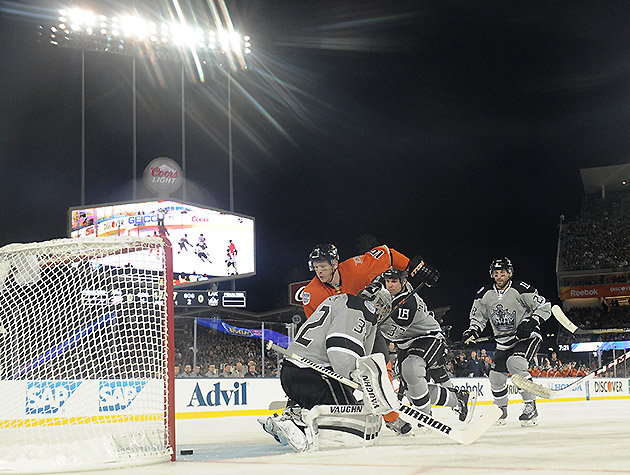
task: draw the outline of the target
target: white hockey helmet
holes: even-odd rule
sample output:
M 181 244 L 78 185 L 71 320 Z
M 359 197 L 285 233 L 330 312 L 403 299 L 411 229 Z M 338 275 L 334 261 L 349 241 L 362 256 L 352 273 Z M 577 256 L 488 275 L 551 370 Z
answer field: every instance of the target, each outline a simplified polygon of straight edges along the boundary
M 384 321 L 389 315 L 392 309 L 392 298 L 390 293 L 380 282 L 372 282 L 359 292 L 358 296 L 372 303 L 375 308 L 375 312 L 377 315 L 377 322 L 380 323 Z

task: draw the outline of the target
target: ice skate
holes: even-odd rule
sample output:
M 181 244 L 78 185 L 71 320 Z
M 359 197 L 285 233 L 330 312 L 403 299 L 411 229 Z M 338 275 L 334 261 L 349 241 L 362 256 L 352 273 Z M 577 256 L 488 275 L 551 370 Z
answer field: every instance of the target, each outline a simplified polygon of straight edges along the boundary
M 386 421 L 385 423 L 386 427 L 394 432 L 399 435 L 405 435 L 411 431 L 412 427 L 409 423 L 406 422 L 399 417 L 397 419 L 391 422 Z
M 286 440 L 282 440 L 278 435 L 274 425 L 268 420 L 272 419 L 279 416 L 275 413 L 274 415 L 266 418 L 258 418 L 257 420 L 261 425 L 263 429 L 273 437 L 276 441 L 282 445 L 287 445 Z
M 477 398 L 477 392 L 476 388 L 471 392 L 464 389 L 448 388 L 454 392 L 457 398 L 457 406 L 452 409 L 454 410 L 458 415 L 460 421 L 467 423 L 471 420 L 473 416 Z
M 499 406 L 503 413 L 500 418 L 499 418 L 495 424 L 495 425 L 500 426 L 502 426 L 506 424 L 508 414 L 507 407 L 508 406 Z
M 276 441 L 283 445 L 290 445 L 295 451 L 300 452 L 305 451 L 308 447 L 307 439 L 305 433 L 292 420 L 279 417 L 276 413 L 272 416 L 265 419 L 258 419 L 258 421 L 266 432 L 272 435 Z
M 534 426 L 538 425 L 537 420 L 538 414 L 535 401 L 524 402 L 524 407 L 523 412 L 519 418 L 521 422 L 521 426 L 525 427 L 528 426 Z

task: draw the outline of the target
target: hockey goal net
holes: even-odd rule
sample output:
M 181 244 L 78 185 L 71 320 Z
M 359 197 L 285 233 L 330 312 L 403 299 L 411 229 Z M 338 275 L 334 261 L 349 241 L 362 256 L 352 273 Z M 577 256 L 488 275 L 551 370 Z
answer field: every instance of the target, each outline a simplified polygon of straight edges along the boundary
M 31 472 L 78 470 L 138 464 L 174 459 L 174 421 L 172 259 L 170 243 L 160 238 L 115 238 L 60 239 L 41 243 L 13 244 L 0 248 L 0 471 Z

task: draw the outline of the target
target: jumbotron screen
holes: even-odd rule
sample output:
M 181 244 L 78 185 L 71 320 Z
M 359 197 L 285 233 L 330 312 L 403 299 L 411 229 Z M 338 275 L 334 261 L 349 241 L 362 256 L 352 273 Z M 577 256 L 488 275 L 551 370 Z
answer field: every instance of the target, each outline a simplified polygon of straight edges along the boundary
M 69 235 L 73 238 L 111 236 L 166 236 L 173 245 L 173 269 L 175 285 L 194 284 L 205 281 L 210 282 L 251 276 L 255 274 L 255 227 L 254 218 L 223 211 L 175 201 L 157 201 L 129 202 L 69 208 Z

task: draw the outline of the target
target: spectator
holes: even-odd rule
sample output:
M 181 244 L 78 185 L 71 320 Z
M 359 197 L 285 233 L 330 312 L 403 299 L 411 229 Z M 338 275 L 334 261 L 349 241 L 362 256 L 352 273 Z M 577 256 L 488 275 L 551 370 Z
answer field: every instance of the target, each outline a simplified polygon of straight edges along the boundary
M 486 376 L 488 376 L 492 365 L 492 360 L 490 356 L 486 356 L 484 360 L 483 361 L 483 369 Z
M 210 378 L 215 378 L 219 376 L 219 374 L 217 370 L 216 371 L 216 367 L 214 364 L 210 364 L 208 367 L 208 371 L 206 372 L 204 376 Z
M 455 366 L 455 371 L 456 377 L 468 377 L 468 361 L 464 352 L 460 352 L 456 361 Z
M 232 374 L 233 377 L 237 377 L 239 378 L 244 377 L 245 373 L 242 362 L 238 361 L 240 362 L 237 362 L 233 371 Z
M 220 377 L 230 378 L 233 377 L 232 373 L 232 369 L 230 364 L 225 364 L 222 371 L 219 376 Z
M 555 369 L 561 366 L 562 366 L 562 362 L 557 358 L 557 356 L 556 352 L 552 352 L 550 361 L 549 362 L 550 366 Z
M 249 377 L 259 377 L 259 375 L 256 371 L 255 365 L 251 364 L 253 365 L 249 365 L 247 374 L 246 372 L 244 376 L 244 377 L 248 378 Z
M 483 366 L 480 361 L 477 357 L 476 351 L 471 351 L 471 356 L 468 362 L 468 377 L 481 377 L 486 376 L 483 369 Z
M 206 376 L 201 372 L 201 367 L 200 365 L 196 365 L 194 369 L 193 376 L 191 377 L 198 378 L 202 378 Z
M 192 367 L 190 364 L 186 364 L 184 367 L 184 371 L 180 373 L 180 378 L 191 378 L 195 377 L 193 371 L 192 372 Z

